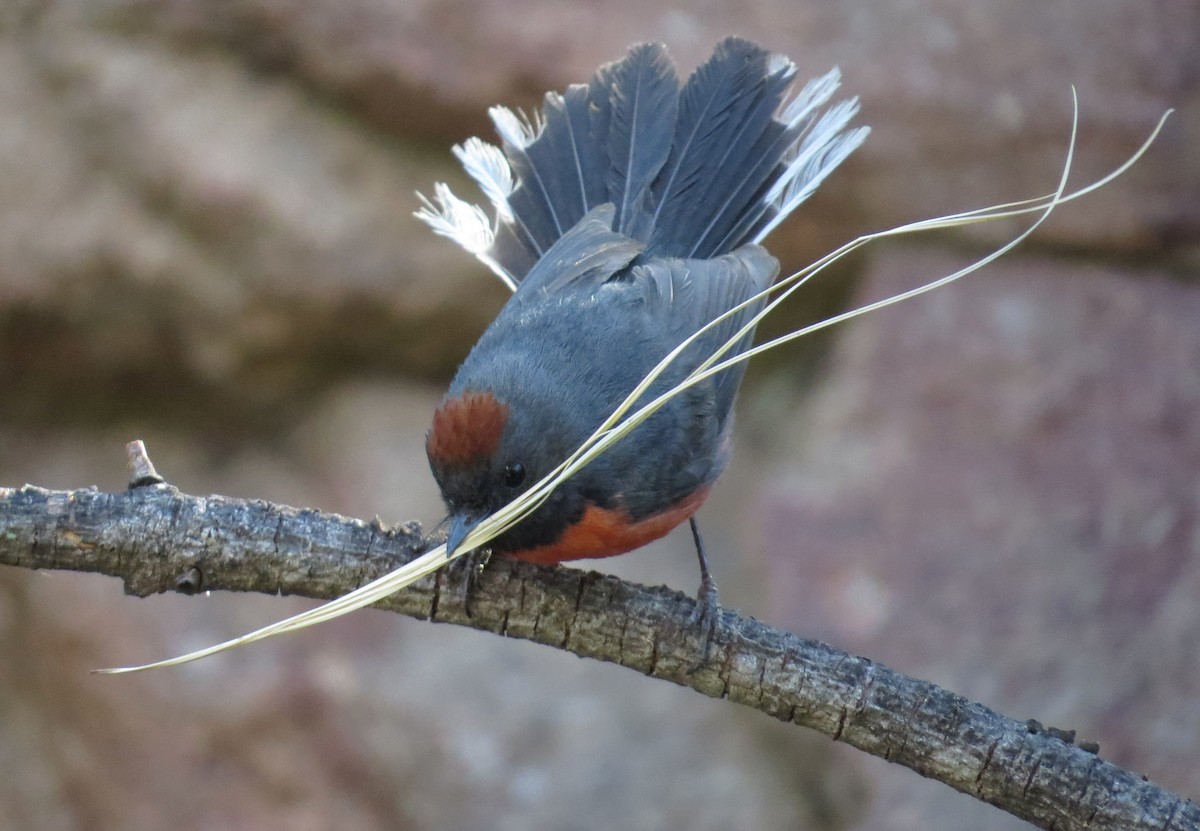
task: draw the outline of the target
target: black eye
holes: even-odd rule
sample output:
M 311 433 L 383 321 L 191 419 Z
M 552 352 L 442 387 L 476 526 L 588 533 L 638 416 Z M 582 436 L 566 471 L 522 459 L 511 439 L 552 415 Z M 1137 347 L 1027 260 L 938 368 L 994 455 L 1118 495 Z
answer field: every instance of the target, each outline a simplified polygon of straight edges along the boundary
M 503 473 L 503 479 L 504 483 L 507 487 L 514 488 L 519 486 L 525 481 L 526 473 L 524 466 L 517 461 L 506 466 Z

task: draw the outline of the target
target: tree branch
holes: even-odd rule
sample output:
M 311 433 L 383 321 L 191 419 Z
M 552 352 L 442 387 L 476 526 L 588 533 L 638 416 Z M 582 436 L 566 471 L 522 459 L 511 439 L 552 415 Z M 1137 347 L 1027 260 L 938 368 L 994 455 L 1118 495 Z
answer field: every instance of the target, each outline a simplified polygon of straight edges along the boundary
M 695 601 L 665 588 L 647 588 L 608 576 L 569 569 L 548 570 L 497 558 L 470 591 L 470 615 L 464 607 L 461 576 L 438 573 L 377 605 L 413 617 L 457 624 L 553 646 L 582 656 L 615 663 L 701 692 L 744 704 L 781 720 L 804 726 L 935 779 L 1047 829 L 1200 829 L 1200 807 L 1073 744 L 1068 734 L 1006 717 L 941 688 L 813 640 L 803 639 L 727 610 L 720 614 L 706 655 L 703 634 L 689 623 Z M 122 578 L 127 592 L 139 596 L 168 591 L 229 590 L 334 598 L 421 554 L 427 545 L 415 522 L 394 528 L 317 511 L 218 496 L 191 497 L 161 482 L 141 447 L 130 445 L 133 481 L 128 492 L 52 491 L 30 486 L 0 489 L 0 565 L 96 572 Z

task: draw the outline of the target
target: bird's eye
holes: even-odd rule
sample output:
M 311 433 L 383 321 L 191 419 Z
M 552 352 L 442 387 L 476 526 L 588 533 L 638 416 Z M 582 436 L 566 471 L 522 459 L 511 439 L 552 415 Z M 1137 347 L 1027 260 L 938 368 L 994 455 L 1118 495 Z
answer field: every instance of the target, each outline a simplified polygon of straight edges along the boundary
M 505 485 L 511 488 L 519 487 L 525 481 L 526 473 L 524 466 L 517 461 L 506 466 L 503 473 L 503 480 Z

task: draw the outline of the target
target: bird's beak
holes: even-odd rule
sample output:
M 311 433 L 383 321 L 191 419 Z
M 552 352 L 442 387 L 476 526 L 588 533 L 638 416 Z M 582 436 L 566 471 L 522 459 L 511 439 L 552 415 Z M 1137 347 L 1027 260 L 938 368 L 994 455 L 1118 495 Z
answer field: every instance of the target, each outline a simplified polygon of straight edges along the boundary
M 485 518 L 485 514 L 463 511 L 459 511 L 449 517 L 449 528 L 446 546 L 448 556 L 453 555 L 470 532 Z

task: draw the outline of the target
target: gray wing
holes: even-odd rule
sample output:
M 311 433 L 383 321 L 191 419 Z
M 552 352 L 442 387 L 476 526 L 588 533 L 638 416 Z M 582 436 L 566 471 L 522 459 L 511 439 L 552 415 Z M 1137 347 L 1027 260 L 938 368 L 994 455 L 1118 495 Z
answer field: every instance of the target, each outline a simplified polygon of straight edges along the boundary
M 712 259 L 654 258 L 629 270 L 629 281 L 642 286 L 651 305 L 652 313 L 659 316 L 673 344 L 677 345 L 717 318 L 770 286 L 778 271 L 778 261 L 758 245 L 748 244 L 728 254 Z M 746 306 L 702 334 L 679 358 L 688 368 L 698 365 L 733 337 L 763 306 L 765 301 L 760 299 Z M 745 368 L 744 362 L 714 377 L 715 405 L 722 418 L 730 411 Z M 743 351 L 752 343 L 753 333 L 751 329 L 724 356 L 730 357 Z
M 572 227 L 546 251 L 520 283 L 513 299 L 517 304 L 533 302 L 581 281 L 590 281 L 597 284 L 607 281 L 627 267 L 644 249 L 645 245 L 611 229 L 617 212 L 613 204 L 604 204 L 592 210 Z

